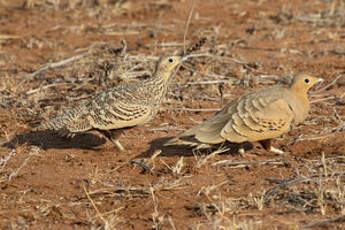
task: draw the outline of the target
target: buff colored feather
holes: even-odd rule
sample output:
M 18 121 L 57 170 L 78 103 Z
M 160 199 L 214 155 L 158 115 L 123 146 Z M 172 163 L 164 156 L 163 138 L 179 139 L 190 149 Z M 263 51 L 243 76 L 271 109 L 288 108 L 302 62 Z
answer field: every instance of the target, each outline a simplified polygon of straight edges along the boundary
M 267 150 L 274 151 L 278 150 L 270 145 L 269 140 L 280 136 L 290 130 L 291 126 L 304 120 L 308 114 L 310 107 L 307 93 L 310 87 L 322 80 L 306 75 L 301 75 L 294 78 L 293 82 L 289 88 L 285 88 L 277 86 L 257 90 L 243 95 L 231 102 L 209 119 L 187 130 L 168 142 L 166 145 L 179 144 L 195 145 L 202 144 L 218 144 L 227 141 L 234 143 L 261 141 L 264 146 Z

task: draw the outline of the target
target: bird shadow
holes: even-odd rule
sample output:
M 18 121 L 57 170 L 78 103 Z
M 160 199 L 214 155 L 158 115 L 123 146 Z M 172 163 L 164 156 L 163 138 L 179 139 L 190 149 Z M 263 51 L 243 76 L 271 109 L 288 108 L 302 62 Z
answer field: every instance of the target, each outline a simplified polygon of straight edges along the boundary
M 201 155 L 206 155 L 211 153 L 217 149 L 223 148 L 230 149 L 220 154 L 236 155 L 239 154 L 239 151 L 242 147 L 246 151 L 250 150 L 254 148 L 253 144 L 247 142 L 239 144 L 237 143 L 225 142 L 221 144 L 213 144 L 210 148 L 200 149 L 196 149 L 193 147 L 186 145 L 173 145 L 165 146 L 164 144 L 174 137 L 164 137 L 162 138 L 157 138 L 150 142 L 150 148 L 146 151 L 135 157 L 138 158 L 148 158 L 152 156 L 157 150 L 161 150 L 160 156 L 172 157 L 175 156 L 186 156 L 184 157 L 193 156 L 196 154 Z
M 2 147 L 11 148 L 22 145 L 26 143 L 32 145 L 37 146 L 45 150 L 53 148 L 58 149 L 68 149 L 72 148 L 93 150 L 97 151 L 96 147 L 105 143 L 106 141 L 105 139 L 91 133 L 83 133 L 77 134 L 72 138 L 60 137 L 56 132 L 47 130 L 45 131 L 33 131 L 20 134 L 16 136 L 12 139 L 2 145 Z

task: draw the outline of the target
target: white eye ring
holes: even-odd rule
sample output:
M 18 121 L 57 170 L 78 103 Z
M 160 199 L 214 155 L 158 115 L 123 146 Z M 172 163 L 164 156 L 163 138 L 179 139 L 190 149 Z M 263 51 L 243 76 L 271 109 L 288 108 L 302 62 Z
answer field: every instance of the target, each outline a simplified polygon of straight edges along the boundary
M 169 58 L 168 60 L 171 64 L 172 62 L 173 64 L 174 60 L 173 58 Z

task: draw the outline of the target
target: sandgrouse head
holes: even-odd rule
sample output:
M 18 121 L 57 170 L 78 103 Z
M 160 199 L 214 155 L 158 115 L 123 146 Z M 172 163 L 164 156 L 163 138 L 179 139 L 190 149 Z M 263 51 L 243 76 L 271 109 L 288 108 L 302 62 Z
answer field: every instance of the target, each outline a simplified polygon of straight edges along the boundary
M 307 93 L 310 88 L 314 85 L 316 84 L 324 81 L 324 79 L 311 76 L 307 75 L 299 75 L 294 78 L 292 83 L 290 87 L 291 87 L 292 90 L 301 93 Z
M 172 72 L 177 65 L 179 65 L 182 61 L 186 60 L 186 57 L 179 56 L 175 55 L 177 56 L 164 56 L 159 59 L 157 66 L 157 71 L 167 72 L 168 73 Z

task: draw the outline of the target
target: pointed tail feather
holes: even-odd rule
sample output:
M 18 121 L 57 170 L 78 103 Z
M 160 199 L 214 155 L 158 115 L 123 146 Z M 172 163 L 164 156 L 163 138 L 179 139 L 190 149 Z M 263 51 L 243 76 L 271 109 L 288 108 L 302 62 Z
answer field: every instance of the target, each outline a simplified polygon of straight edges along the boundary
M 81 105 L 76 107 L 61 114 L 57 116 L 56 117 L 44 122 L 39 126 L 35 129 L 36 131 L 45 130 L 50 130 L 61 131 L 61 133 L 66 132 L 80 132 L 90 130 L 92 127 L 89 122 L 87 118 L 88 109 L 85 104 L 81 104 Z
M 191 147 L 196 146 L 200 144 L 200 142 L 192 140 L 184 140 L 177 137 L 174 138 L 165 143 L 164 146 L 179 145 L 184 145 L 193 146 Z
M 164 146 L 179 145 L 191 145 L 193 146 L 197 144 L 192 142 L 182 140 L 177 137 L 174 138 L 165 143 Z

